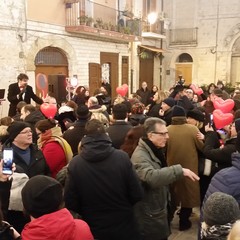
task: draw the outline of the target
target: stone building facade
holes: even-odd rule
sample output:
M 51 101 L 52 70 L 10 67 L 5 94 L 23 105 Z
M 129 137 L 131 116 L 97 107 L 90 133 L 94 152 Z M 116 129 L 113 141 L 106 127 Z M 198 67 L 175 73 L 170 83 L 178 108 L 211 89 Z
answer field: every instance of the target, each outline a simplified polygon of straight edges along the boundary
M 68 77 L 77 76 L 79 84 L 88 86 L 90 81 L 89 70 L 89 63 L 101 64 L 109 61 L 102 55 L 106 53 L 115 54 L 116 60 L 112 65 L 115 71 L 113 88 L 126 82 L 130 87 L 130 92 L 136 91 L 140 82 L 144 80 L 143 74 L 149 75 L 148 71 L 152 71 L 150 85 L 155 84 L 166 90 L 173 86 L 179 74 L 183 75 L 187 83 L 194 83 L 199 85 L 207 84 L 221 80 L 225 83 L 236 85 L 240 84 L 240 4 L 238 0 L 145 0 L 141 1 L 135 0 L 112 1 L 62 0 L 20 0 L 16 1 L 10 0 L 1 0 L 0 5 L 1 9 L 0 14 L 1 86 L 6 89 L 5 98 L 6 98 L 8 85 L 16 81 L 17 74 L 24 71 L 30 78 L 29 84 L 36 90 L 36 73 L 42 69 L 36 65 L 36 55 L 46 48 L 55 48 L 60 50 L 67 60 L 64 74 Z M 157 33 L 162 36 L 155 38 L 136 37 L 132 40 L 128 40 L 125 34 L 111 39 L 97 36 L 80 32 L 70 32 L 66 30 L 66 8 L 79 3 L 89 4 L 93 2 L 99 5 L 103 2 L 110 8 L 130 9 L 136 19 L 146 22 L 146 15 L 154 10 L 158 13 L 158 22 L 160 26 Z M 144 51 L 152 53 L 152 69 L 144 67 L 148 59 L 140 60 L 139 47 L 143 46 Z M 3 101 L 1 106 L 1 116 L 6 116 L 8 109 L 8 101 Z M 104 11 L 98 11 L 95 15 L 104 14 Z M 62 69 L 58 71 L 54 74 L 62 74 Z M 125 71 L 123 65 L 127 60 Z M 99 34 L 105 34 L 103 30 Z M 123 74 L 126 79 L 123 81 Z M 89 6 L 85 6 L 87 10 Z

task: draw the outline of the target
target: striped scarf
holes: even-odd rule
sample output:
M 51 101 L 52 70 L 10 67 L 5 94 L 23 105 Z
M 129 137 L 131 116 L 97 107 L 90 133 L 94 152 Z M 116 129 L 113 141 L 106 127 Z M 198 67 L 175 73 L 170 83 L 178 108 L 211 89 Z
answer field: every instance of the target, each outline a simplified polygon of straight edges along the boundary
M 62 136 L 61 128 L 57 126 L 55 127 L 54 127 L 45 131 L 45 132 L 40 134 L 40 138 L 38 140 L 38 146 L 41 150 L 47 143 L 52 142 L 57 142 L 60 144 L 64 151 L 66 158 L 67 163 L 69 163 L 73 156 L 72 149 L 71 151 L 71 147 L 69 144 Z

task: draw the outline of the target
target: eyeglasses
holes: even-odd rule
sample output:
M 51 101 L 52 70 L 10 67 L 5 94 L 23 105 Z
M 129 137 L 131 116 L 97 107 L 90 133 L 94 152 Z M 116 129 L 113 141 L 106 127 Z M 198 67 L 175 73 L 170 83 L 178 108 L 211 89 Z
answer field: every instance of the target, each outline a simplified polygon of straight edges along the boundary
M 168 132 L 156 132 L 152 131 L 151 133 L 153 133 L 164 137 L 168 136 Z
M 30 134 L 31 133 L 32 135 L 32 130 L 27 130 L 19 133 L 22 134 Z

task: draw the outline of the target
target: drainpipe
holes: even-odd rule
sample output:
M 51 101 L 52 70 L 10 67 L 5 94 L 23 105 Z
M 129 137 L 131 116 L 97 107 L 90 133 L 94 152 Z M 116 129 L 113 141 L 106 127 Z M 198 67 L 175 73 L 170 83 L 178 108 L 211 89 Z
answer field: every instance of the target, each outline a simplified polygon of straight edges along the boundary
M 217 65 L 217 61 L 218 49 L 217 51 L 218 45 L 218 39 L 219 23 L 219 0 L 218 0 L 217 7 L 217 11 L 216 22 L 217 20 L 216 25 L 216 33 L 215 40 L 216 38 L 215 45 L 215 51 L 216 49 L 215 58 L 215 63 L 214 76 L 214 80 L 216 84 L 217 80 L 216 77 Z
M 160 88 L 162 91 L 162 68 L 163 56 L 161 52 L 160 57 Z M 163 44 L 163 40 L 161 37 L 160 42 L 160 47 L 162 50 Z M 161 10 L 163 13 L 163 0 L 161 0 Z M 162 29 L 163 24 L 161 24 L 161 29 L 160 34 L 162 35 L 163 32 Z

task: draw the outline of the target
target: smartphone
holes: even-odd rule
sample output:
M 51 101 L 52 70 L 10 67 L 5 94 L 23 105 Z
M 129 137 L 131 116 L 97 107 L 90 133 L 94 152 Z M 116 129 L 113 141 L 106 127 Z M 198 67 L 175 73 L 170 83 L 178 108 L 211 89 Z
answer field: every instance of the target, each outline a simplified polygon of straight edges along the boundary
M 11 148 L 5 148 L 3 151 L 3 171 L 2 169 L 3 174 L 10 175 L 14 172 L 12 172 L 13 156 L 13 149 Z
M 210 114 L 210 125 L 213 126 L 213 114 Z

